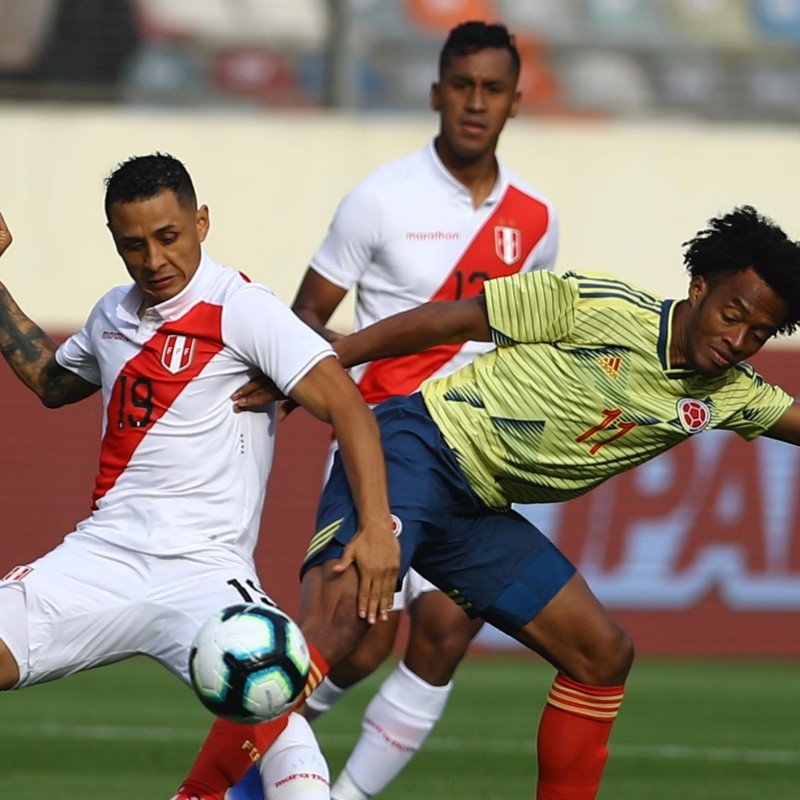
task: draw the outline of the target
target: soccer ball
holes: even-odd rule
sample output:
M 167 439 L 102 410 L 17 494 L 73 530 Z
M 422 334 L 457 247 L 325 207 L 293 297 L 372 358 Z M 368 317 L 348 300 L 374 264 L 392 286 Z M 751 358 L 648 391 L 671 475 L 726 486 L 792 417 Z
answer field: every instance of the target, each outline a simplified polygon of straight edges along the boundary
M 255 723 L 276 718 L 293 706 L 303 692 L 310 666 L 309 649 L 300 628 L 289 616 L 275 607 L 256 604 L 237 604 L 223 609 L 210 618 L 196 634 L 189 656 L 189 670 L 192 686 L 200 701 L 214 714 L 236 722 Z

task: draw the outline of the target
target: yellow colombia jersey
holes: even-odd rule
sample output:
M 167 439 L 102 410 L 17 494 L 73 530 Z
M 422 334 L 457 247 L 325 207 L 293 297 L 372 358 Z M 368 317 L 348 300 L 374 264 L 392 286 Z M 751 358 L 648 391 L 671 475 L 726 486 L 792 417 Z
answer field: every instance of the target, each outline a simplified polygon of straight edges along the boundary
M 497 348 L 447 377 L 428 381 L 421 387 L 425 403 L 475 491 L 489 506 L 566 500 L 584 492 L 617 473 L 640 464 L 702 430 L 716 427 L 734 430 L 748 440 L 770 428 L 793 402 L 782 389 L 768 384 L 744 362 L 714 380 L 668 364 L 675 300 L 664 300 L 608 275 L 572 272 L 559 277 L 548 271 L 538 271 L 485 282 L 488 316 Z

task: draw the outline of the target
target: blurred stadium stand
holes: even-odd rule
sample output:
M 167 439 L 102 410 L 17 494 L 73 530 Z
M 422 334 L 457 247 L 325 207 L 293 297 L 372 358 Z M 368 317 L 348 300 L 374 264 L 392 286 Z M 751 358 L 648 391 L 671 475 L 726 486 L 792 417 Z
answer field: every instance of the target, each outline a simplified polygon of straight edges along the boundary
M 247 108 L 332 107 L 379 111 L 425 109 L 442 37 L 458 22 L 469 19 L 502 20 L 517 37 L 523 56 L 524 111 L 532 114 L 630 118 L 680 116 L 726 121 L 800 122 L 800 0 L 0 0 L 0 98 L 166 105 L 218 105 Z

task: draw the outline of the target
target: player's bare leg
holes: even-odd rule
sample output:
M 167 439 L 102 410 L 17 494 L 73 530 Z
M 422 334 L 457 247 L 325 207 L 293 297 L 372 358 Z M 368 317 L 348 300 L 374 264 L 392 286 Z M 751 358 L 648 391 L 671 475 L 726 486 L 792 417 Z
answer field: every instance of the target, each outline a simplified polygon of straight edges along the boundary
M 387 620 L 379 620 L 369 628 L 353 653 L 333 668 L 320 685 L 308 699 L 304 711 L 306 718 L 312 721 L 327 711 L 346 694 L 349 689 L 360 681 L 374 672 L 386 659 L 391 654 L 399 625 L 401 611 L 392 611 Z
M 336 562 L 328 561 L 307 570 L 302 580 L 302 606 L 300 616 L 300 625 L 306 638 L 322 655 L 329 664 L 337 665 L 354 652 L 369 628 L 368 623 L 357 616 L 358 575 L 354 567 L 350 567 L 342 573 L 335 572 L 333 567 Z M 326 674 L 331 670 L 327 667 Z
M 538 615 L 518 632 L 517 639 L 550 661 L 559 671 L 547 699 L 538 732 L 539 775 L 536 800 L 594 800 L 608 755 L 607 743 L 623 694 L 623 685 L 633 661 L 633 647 L 631 639 L 614 621 L 579 574 L 575 574 Z
M 441 591 L 428 591 L 419 595 L 410 606 L 411 626 L 409 638 L 403 660 L 412 672 L 426 682 L 435 686 L 445 686 L 450 682 L 458 665 L 465 655 L 472 640 L 483 625 L 483 620 L 469 618 L 461 608 Z
M 482 620 L 471 620 L 456 604 L 440 591 L 425 591 L 415 598 L 410 606 L 411 625 L 409 639 L 403 659 L 384 681 L 365 711 L 361 735 L 344 769 L 331 790 L 333 800 L 360 800 L 378 794 L 400 773 L 421 746 L 443 713 L 452 687 L 452 678 L 471 641 L 482 625 Z
M 0 690 L 7 690 L 13 688 L 18 683 L 20 676 L 19 669 L 17 663 L 6 644 L 0 639 Z
M 3 624 L 3 635 L 6 639 L 0 638 L 0 690 L 8 690 L 14 688 L 18 683 L 21 677 L 19 666 L 7 643 L 11 642 L 17 652 L 26 653 L 28 648 L 25 593 L 7 585 L 0 592 L 0 618 Z

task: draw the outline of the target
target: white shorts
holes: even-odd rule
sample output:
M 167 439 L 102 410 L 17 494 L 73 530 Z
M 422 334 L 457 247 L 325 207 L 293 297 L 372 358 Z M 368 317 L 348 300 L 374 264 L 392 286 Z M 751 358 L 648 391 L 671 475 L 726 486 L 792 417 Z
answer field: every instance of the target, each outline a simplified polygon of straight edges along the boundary
M 128 550 L 83 533 L 73 533 L 51 552 L 26 566 L 14 568 L 0 584 L 0 637 L 8 646 L 20 669 L 19 687 L 41 683 L 140 654 L 154 658 L 188 684 L 188 654 L 193 637 L 200 626 L 218 609 L 241 601 L 272 602 L 260 587 L 251 559 L 224 548 L 211 545 L 204 552 L 181 557 L 157 557 Z
M 440 591 L 438 587 L 423 577 L 413 569 L 409 569 L 403 580 L 399 591 L 395 592 L 392 608 L 393 611 L 397 611 L 410 608 L 413 603 L 421 594 L 431 591 Z

